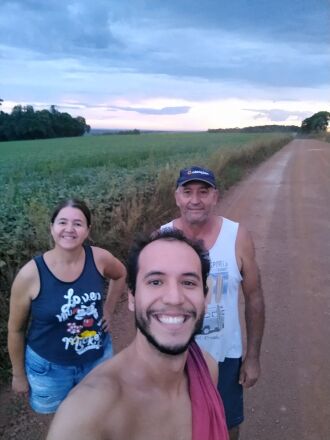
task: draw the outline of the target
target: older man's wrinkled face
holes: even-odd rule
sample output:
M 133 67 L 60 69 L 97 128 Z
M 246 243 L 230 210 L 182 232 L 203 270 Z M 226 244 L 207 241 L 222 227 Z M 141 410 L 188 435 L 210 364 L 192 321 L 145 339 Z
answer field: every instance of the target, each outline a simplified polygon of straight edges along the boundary
M 175 355 L 183 353 L 187 348 L 194 335 L 200 330 L 203 320 L 205 308 L 205 301 L 200 260 L 197 254 L 188 244 L 175 240 L 160 239 L 149 244 L 142 250 L 139 257 L 135 296 L 130 295 L 129 307 L 135 314 L 137 328 L 153 347 L 165 354 Z
M 178 187 L 175 194 L 176 203 L 180 210 L 182 218 L 188 223 L 193 225 L 196 224 L 202 224 L 208 221 L 208 220 L 213 213 L 216 205 L 217 204 L 218 194 L 217 190 L 205 183 L 197 181 L 193 181 Z

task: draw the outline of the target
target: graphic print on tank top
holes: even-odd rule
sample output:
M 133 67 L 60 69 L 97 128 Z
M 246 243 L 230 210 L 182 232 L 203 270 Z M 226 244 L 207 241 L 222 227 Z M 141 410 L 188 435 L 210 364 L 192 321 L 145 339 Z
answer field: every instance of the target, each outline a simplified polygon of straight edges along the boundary
M 224 301 L 224 297 L 228 292 L 228 263 L 224 261 L 219 260 L 217 261 L 212 261 L 211 264 L 210 273 L 207 280 L 209 291 L 209 300 L 207 309 L 204 318 L 201 333 L 203 335 L 209 335 L 212 333 L 220 333 L 224 328 L 225 310 L 223 305 Z M 216 338 L 220 338 L 218 334 Z
M 99 313 L 97 309 L 97 303 L 102 301 L 102 297 L 100 292 L 83 293 L 82 295 L 75 295 L 74 291 L 71 287 L 64 296 L 66 302 L 61 306 L 60 313 L 55 316 L 59 322 L 66 323 L 66 328 L 67 336 L 62 338 L 65 350 L 68 350 L 72 347 L 79 356 L 89 350 L 99 350 L 102 346 L 102 331 L 101 327 L 102 323 L 102 317 L 99 317 Z

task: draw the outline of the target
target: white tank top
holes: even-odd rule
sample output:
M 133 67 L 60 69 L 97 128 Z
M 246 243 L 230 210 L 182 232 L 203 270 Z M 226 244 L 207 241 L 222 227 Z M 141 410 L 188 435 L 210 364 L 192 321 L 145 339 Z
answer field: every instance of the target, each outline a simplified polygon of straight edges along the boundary
M 215 243 L 209 251 L 211 264 L 210 273 L 208 278 L 209 294 L 208 292 L 209 301 L 204 318 L 203 327 L 201 334 L 196 336 L 196 341 L 203 349 L 211 354 L 218 362 L 223 361 L 225 357 L 230 358 L 238 358 L 242 356 L 242 343 L 238 305 L 238 301 L 240 286 L 242 279 L 236 260 L 235 246 L 238 228 L 239 224 L 223 217 L 223 221 L 219 235 Z M 173 228 L 173 221 L 160 228 Z

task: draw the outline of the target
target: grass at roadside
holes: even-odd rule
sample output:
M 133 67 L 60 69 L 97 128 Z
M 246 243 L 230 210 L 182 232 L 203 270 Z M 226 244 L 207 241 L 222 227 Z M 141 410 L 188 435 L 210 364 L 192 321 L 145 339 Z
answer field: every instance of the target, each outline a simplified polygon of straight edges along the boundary
M 7 378 L 9 365 L 6 349 L 6 324 L 8 313 L 9 288 L 18 268 L 37 253 L 43 252 L 51 246 L 48 232 L 50 211 L 59 199 L 73 196 L 83 198 L 93 211 L 93 228 L 92 237 L 96 245 L 109 249 L 115 255 L 124 260 L 133 235 L 137 231 L 150 231 L 171 218 L 176 212 L 173 195 L 177 175 L 180 168 L 193 164 L 203 165 L 213 169 L 218 179 L 220 190 L 226 189 L 241 178 L 245 171 L 268 157 L 288 142 L 290 137 L 277 134 L 271 135 L 189 133 L 185 134 L 148 134 L 136 136 L 107 136 L 39 141 L 9 142 L 0 144 L 0 183 L 2 190 L 0 194 L 1 215 L 0 224 L 0 369 L 0 379 Z

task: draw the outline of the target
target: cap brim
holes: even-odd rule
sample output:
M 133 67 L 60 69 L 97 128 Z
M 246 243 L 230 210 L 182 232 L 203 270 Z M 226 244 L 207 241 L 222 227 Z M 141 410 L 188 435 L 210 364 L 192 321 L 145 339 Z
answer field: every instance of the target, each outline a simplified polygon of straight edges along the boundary
M 194 178 L 184 180 L 184 181 L 178 184 L 178 186 L 182 186 L 187 183 L 189 182 L 196 181 L 200 181 L 205 183 L 214 188 L 216 188 L 215 184 L 213 184 L 206 180 L 205 179 L 193 177 Z

